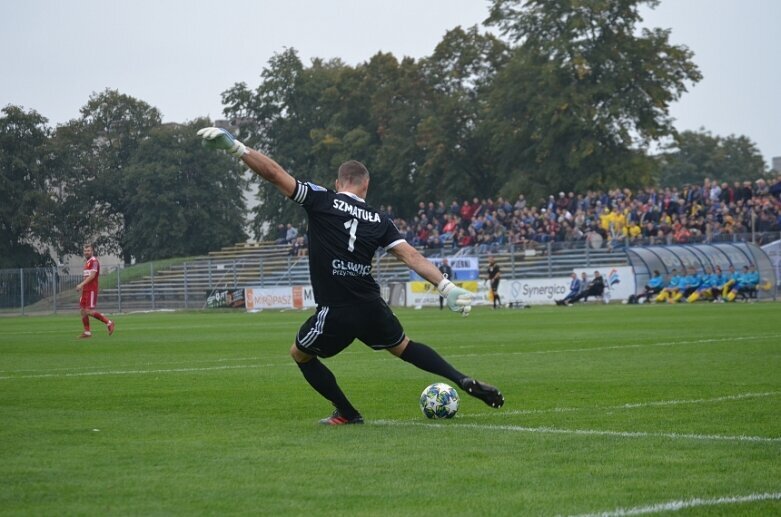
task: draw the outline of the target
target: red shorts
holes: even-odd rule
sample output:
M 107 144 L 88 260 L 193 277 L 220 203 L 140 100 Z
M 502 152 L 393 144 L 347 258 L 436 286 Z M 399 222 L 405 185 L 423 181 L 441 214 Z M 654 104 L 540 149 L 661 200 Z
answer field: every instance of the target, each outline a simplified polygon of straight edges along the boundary
M 97 291 L 91 290 L 89 291 L 82 291 L 80 302 L 80 308 L 85 309 L 93 309 L 96 307 L 98 295 Z

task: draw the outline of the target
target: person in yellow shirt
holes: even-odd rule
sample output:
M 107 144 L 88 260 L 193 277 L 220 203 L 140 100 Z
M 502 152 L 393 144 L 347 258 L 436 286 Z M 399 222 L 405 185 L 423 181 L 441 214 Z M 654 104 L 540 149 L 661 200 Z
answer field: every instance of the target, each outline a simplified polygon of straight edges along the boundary
M 633 222 L 624 228 L 624 236 L 629 238 L 630 240 L 634 240 L 639 238 L 642 234 L 642 230 L 637 223 Z
M 611 213 L 609 207 L 604 207 L 602 211 L 599 215 L 599 224 L 602 229 L 607 232 L 610 230 L 611 217 Z
M 674 267 L 666 285 L 655 299 L 656 302 L 661 303 L 672 299 L 679 294 L 682 277 L 678 273 Z

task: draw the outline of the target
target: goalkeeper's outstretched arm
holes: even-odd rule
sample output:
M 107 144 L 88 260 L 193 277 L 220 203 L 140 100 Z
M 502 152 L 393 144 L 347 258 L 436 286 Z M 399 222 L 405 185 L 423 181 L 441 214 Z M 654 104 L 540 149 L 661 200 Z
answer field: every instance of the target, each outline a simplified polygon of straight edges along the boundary
M 258 175 L 275 185 L 279 191 L 287 197 L 292 196 L 296 188 L 296 179 L 291 175 L 275 161 L 266 155 L 253 149 L 247 148 L 247 152 L 241 157 L 245 164 Z
M 462 288 L 458 287 L 443 275 L 436 266 L 422 255 L 412 246 L 406 242 L 402 242 L 388 251 L 396 257 L 422 277 L 436 286 L 441 296 L 447 299 L 448 307 L 452 310 L 467 315 L 471 310 L 472 293 Z
M 270 157 L 249 147 L 237 140 L 225 129 L 213 127 L 200 129 L 197 134 L 203 138 L 203 144 L 208 147 L 223 150 L 241 159 L 254 172 L 265 180 L 276 186 L 279 191 L 287 197 L 291 196 L 296 188 L 296 180 L 289 173 Z
M 438 268 L 407 242 L 402 242 L 391 248 L 389 252 L 422 277 L 431 283 L 437 285 L 444 279 L 444 275 L 440 272 Z

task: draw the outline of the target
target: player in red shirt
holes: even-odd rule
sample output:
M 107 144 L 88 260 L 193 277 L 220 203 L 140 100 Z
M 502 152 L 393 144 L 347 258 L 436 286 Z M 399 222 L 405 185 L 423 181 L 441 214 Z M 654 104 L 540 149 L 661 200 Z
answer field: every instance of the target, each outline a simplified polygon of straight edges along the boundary
M 83 271 L 84 280 L 76 286 L 76 290 L 81 292 L 80 302 L 81 314 L 84 331 L 79 337 L 82 338 L 90 338 L 92 335 L 90 330 L 89 315 L 106 324 L 110 336 L 114 331 L 114 322 L 108 319 L 100 313 L 94 310 L 97 302 L 99 281 L 100 267 L 99 260 L 95 257 L 92 244 L 86 244 L 83 248 L 83 252 L 86 262 Z

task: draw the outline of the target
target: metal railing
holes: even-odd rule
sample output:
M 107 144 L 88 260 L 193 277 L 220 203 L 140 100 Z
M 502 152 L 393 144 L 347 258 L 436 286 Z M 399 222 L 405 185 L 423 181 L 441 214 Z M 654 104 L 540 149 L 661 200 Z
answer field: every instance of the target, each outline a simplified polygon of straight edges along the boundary
M 308 257 L 276 256 L 204 257 L 173 265 L 169 261 L 130 267 L 105 267 L 101 270 L 98 309 L 109 313 L 172 309 L 200 309 L 205 307 L 207 297 L 214 289 L 233 289 L 254 286 L 272 287 L 304 284 L 308 282 Z M 504 278 L 547 278 L 566 275 L 575 268 L 601 267 L 627 265 L 628 261 L 623 248 L 661 243 L 659 241 L 615 239 L 610 242 L 584 239 L 564 242 L 528 243 L 522 246 L 507 245 L 486 250 L 477 247 L 461 248 L 460 255 L 480 255 L 488 252 L 493 254 L 501 266 Z M 74 288 L 82 279 L 81 270 L 73 271 L 63 267 L 0 270 L 0 315 L 39 314 L 78 311 L 79 294 Z M 374 261 L 373 274 L 381 285 L 408 281 L 409 270 L 389 254 L 380 251 Z M 458 250 L 422 249 L 429 256 L 451 256 Z M 758 243 L 767 242 L 781 237 L 777 234 L 761 234 Z M 741 236 L 729 236 L 730 241 L 741 241 Z M 776 278 L 781 282 L 781 270 Z

